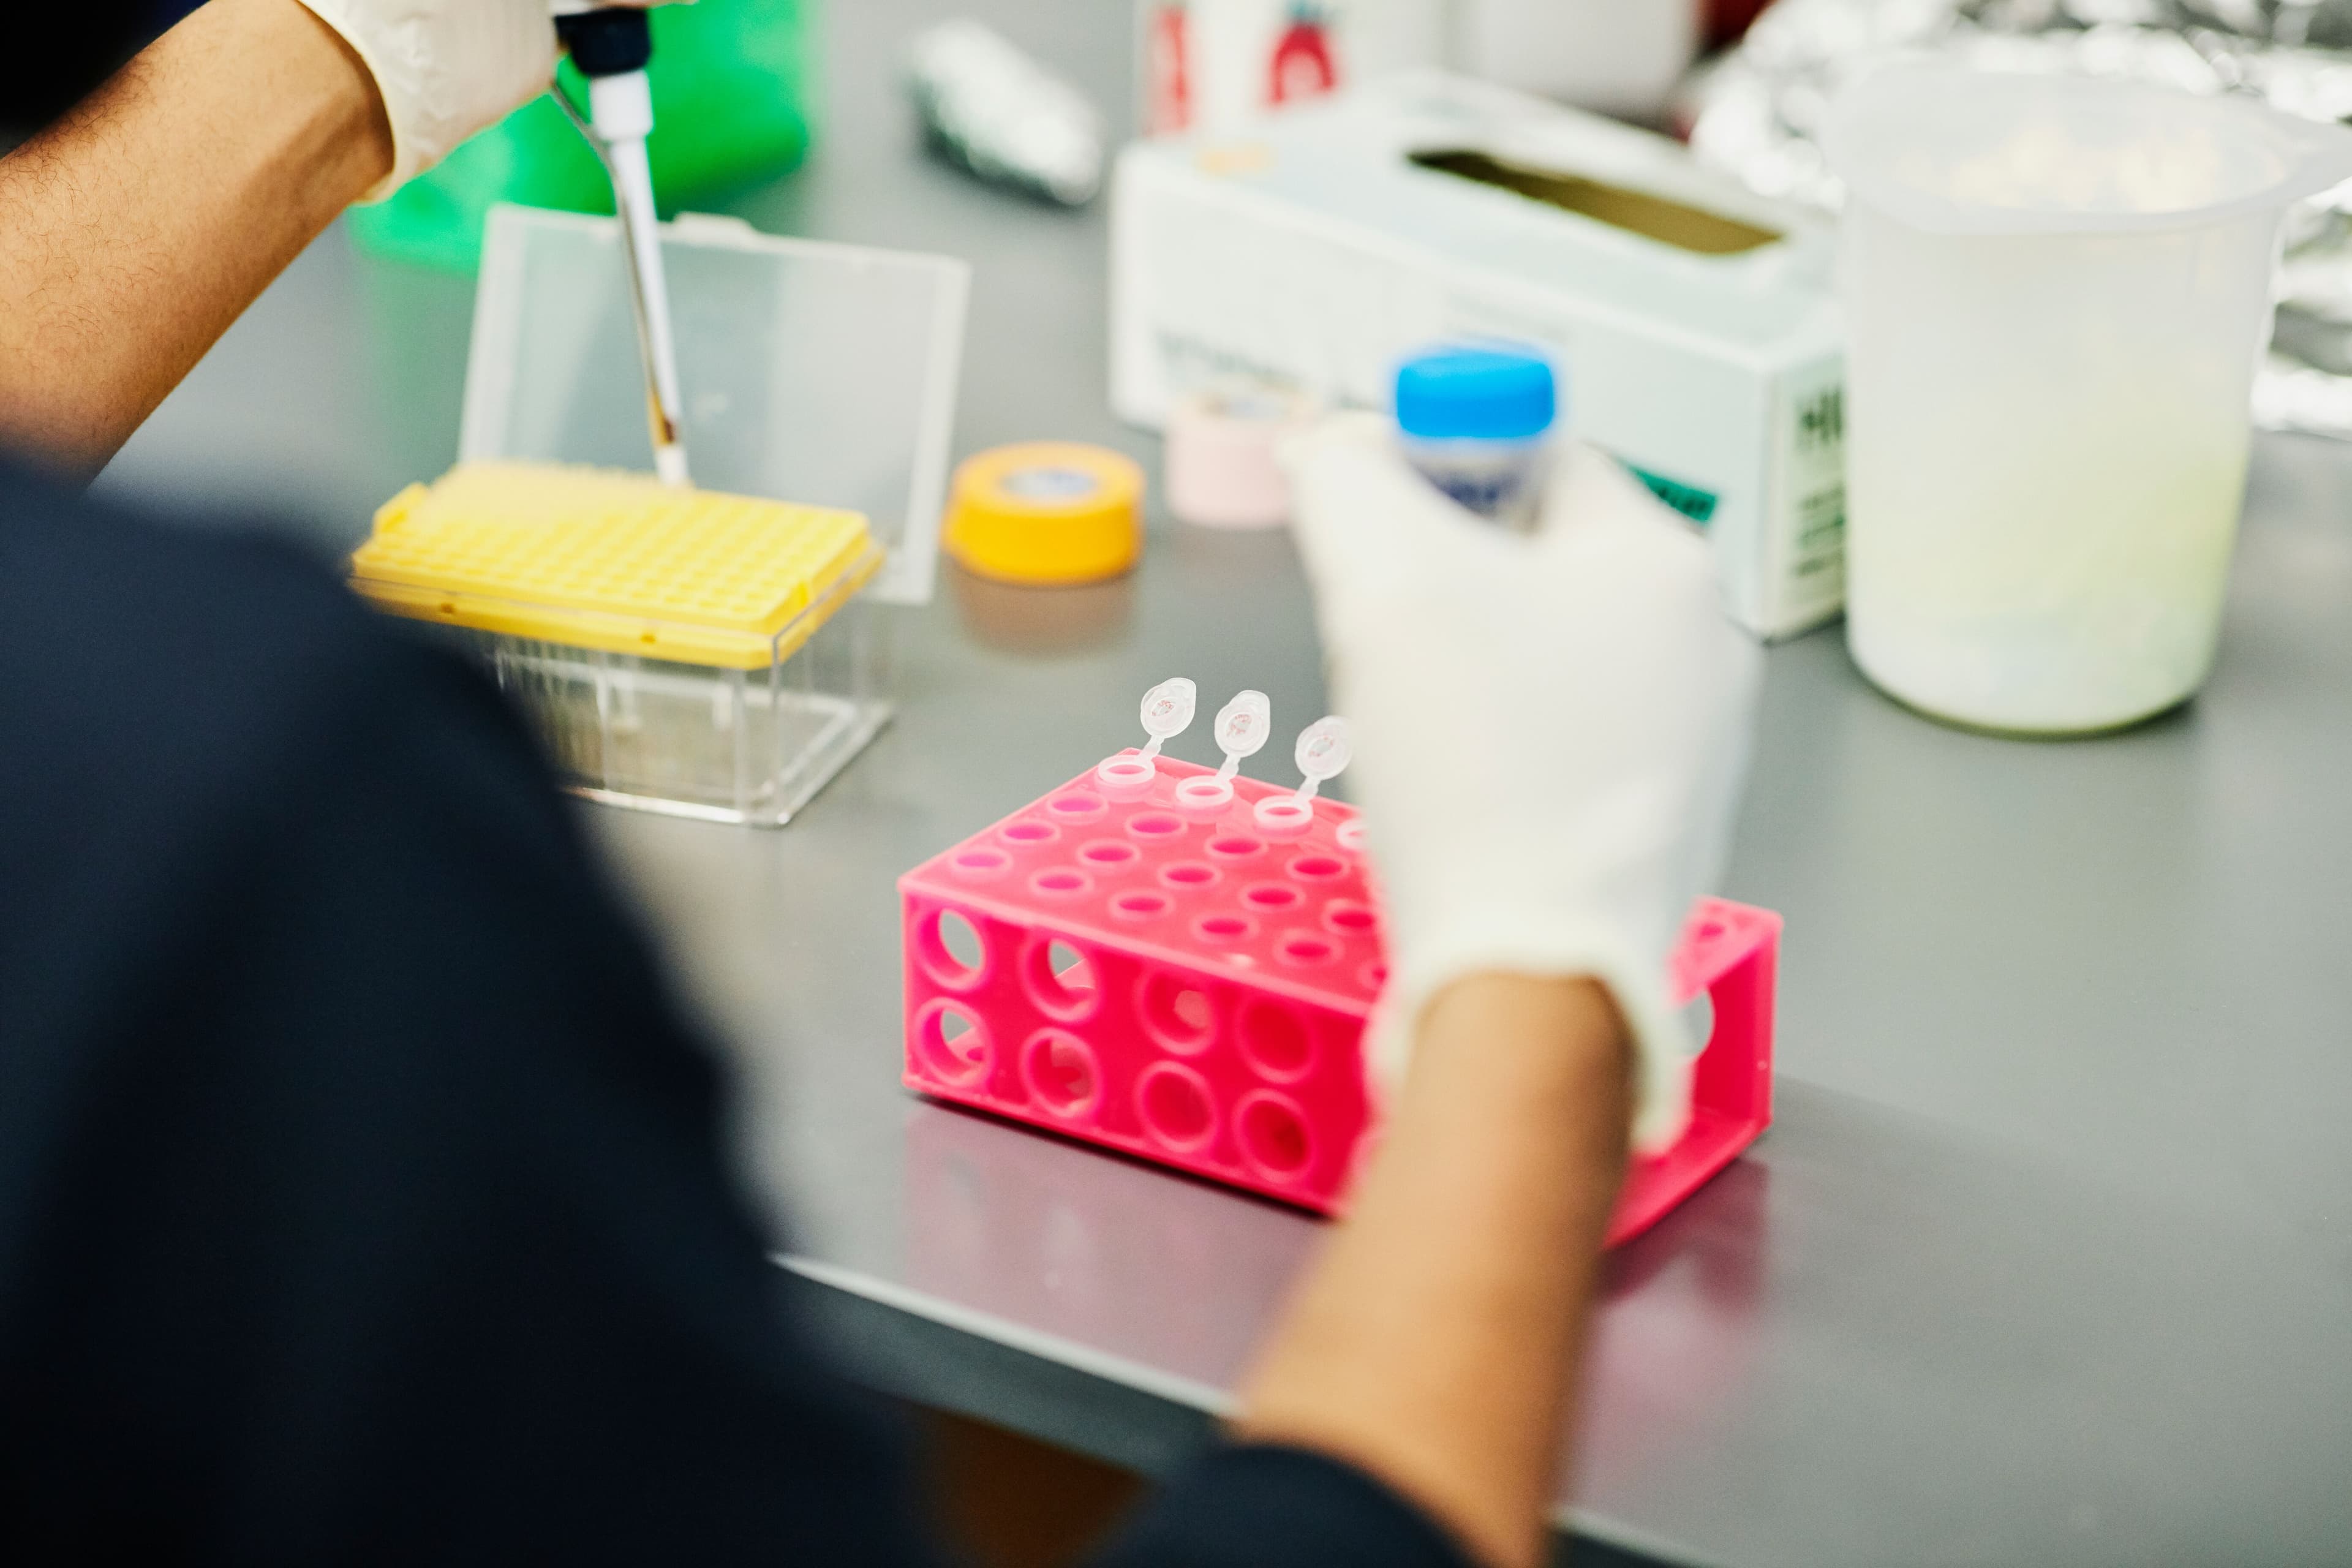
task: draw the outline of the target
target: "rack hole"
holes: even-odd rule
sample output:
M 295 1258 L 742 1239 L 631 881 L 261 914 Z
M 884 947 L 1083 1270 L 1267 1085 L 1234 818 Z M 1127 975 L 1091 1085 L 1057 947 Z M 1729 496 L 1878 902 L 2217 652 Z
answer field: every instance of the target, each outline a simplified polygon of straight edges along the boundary
M 1183 832 L 1185 825 L 1181 817 L 1163 812 L 1150 812 L 1138 815 L 1128 822 L 1127 831 L 1135 836 L 1149 840 L 1163 840 L 1179 836 Z
M 934 1003 L 919 1016 L 917 1033 L 919 1053 L 933 1072 L 953 1084 L 971 1084 L 984 1076 L 989 1063 L 989 1038 L 985 1027 L 973 1016 L 950 1003 Z
M 1254 909 L 1268 911 L 1290 908 L 1301 902 L 1301 896 L 1297 889 L 1282 884 L 1260 883 L 1245 889 L 1242 895 L 1243 900 Z
M 1368 905 L 1348 900 L 1335 900 L 1326 908 L 1323 918 L 1328 928 L 1344 936 L 1364 935 L 1372 931 L 1378 924 L 1376 913 Z
M 1312 880 L 1327 880 L 1336 879 L 1344 874 L 1346 867 L 1344 862 L 1333 856 L 1318 854 L 1300 857 L 1290 863 L 1288 869 L 1292 876 Z
M 1034 942 L 1029 949 L 1025 966 L 1027 986 L 1034 1003 L 1051 1016 L 1073 1021 L 1092 1013 L 1098 1000 L 1097 981 L 1093 963 L 1085 953 L 1066 941 L 1058 938 Z
M 1255 1164 L 1270 1174 L 1286 1177 L 1297 1175 L 1307 1166 L 1312 1148 L 1305 1120 L 1297 1108 L 1284 1097 L 1263 1091 L 1245 1100 L 1238 1118 L 1240 1140 L 1245 1156 Z
M 1086 846 L 1079 850 L 1080 858 L 1097 868 L 1108 870 L 1121 868 L 1139 860 L 1141 853 L 1134 845 L 1116 840 L 1102 840 Z
M 1207 1141 L 1213 1128 L 1213 1110 L 1204 1083 L 1188 1068 L 1164 1061 L 1147 1070 L 1139 1080 L 1138 1112 L 1147 1131 L 1160 1142 L 1181 1150 L 1195 1149 Z
M 1052 973 L 1066 989 L 1071 991 L 1091 991 L 1094 987 L 1092 966 L 1084 955 L 1066 942 L 1056 941 L 1048 945 L 1048 964 Z
M 1056 815 L 1070 820 L 1086 820 L 1101 815 L 1108 809 L 1100 796 L 1075 792 L 1053 798 L 1046 808 Z
M 1376 961 L 1366 963 L 1359 972 L 1359 978 L 1366 989 L 1377 993 L 1384 987 L 1389 976 L 1388 965 Z
M 1334 841 L 1339 848 L 1350 853 L 1360 853 L 1364 847 L 1364 826 L 1360 818 L 1353 818 L 1339 825 L 1334 833 Z
M 1704 1052 L 1712 1040 L 1717 1022 L 1711 992 L 1702 989 L 1681 1010 L 1687 1033 L 1689 1052 L 1694 1058 Z
M 1198 1051 L 1208 1044 L 1213 1032 L 1213 1015 L 1208 995 L 1177 974 L 1163 971 L 1152 973 L 1144 984 L 1140 998 L 1143 1019 L 1150 1033 L 1162 1047 L 1181 1052 Z
M 1182 890 L 1195 889 L 1208 886 L 1218 879 L 1218 872 L 1202 862 L 1180 862 L 1164 867 L 1160 873 L 1160 879 L 1166 884 Z
M 1058 829 L 1049 823 L 1025 819 L 1009 824 L 1003 829 L 1002 837 L 1019 845 L 1033 846 L 1049 841 L 1058 837 Z
M 1171 900 L 1163 895 L 1147 890 L 1137 890 L 1120 894 L 1111 901 L 1114 913 L 1127 919 L 1139 921 L 1151 919 L 1165 913 L 1171 906 Z
M 1100 1076 L 1093 1052 L 1082 1040 L 1063 1031 L 1048 1029 L 1033 1036 L 1024 1052 L 1024 1075 L 1033 1098 L 1053 1111 L 1068 1117 L 1091 1110 L 1100 1091 Z
M 1249 1005 L 1240 1015 L 1238 1037 L 1244 1055 L 1259 1070 L 1276 1079 L 1289 1079 L 1303 1074 L 1311 1061 L 1310 1037 L 1303 1020 L 1288 1009 L 1261 1002 Z
M 1011 857 L 1001 850 L 985 847 L 977 847 L 958 852 L 950 862 L 959 874 L 971 878 L 984 878 L 1001 873 L 1011 867 Z
M 1074 898 L 1086 893 L 1092 887 L 1087 878 L 1076 870 L 1067 868 L 1054 868 L 1038 873 L 1030 880 L 1033 890 L 1043 896 L 1066 899 Z
M 1244 835 L 1225 835 L 1211 840 L 1207 847 L 1209 853 L 1226 858 L 1242 858 L 1259 853 L 1265 847 L 1262 840 Z
M 946 984 L 965 985 L 979 978 L 985 960 L 985 949 L 979 931 L 968 917 L 957 910 L 940 910 L 928 929 L 925 956 L 934 975 Z
M 1286 962 L 1303 966 L 1326 963 L 1336 955 L 1337 948 L 1329 939 L 1311 932 L 1295 932 L 1282 938 L 1277 947 L 1278 953 Z
M 1238 941 L 1250 935 L 1255 931 L 1255 923 L 1244 917 L 1230 914 L 1214 914 L 1203 917 L 1195 923 L 1195 933 L 1204 941 L 1223 942 Z

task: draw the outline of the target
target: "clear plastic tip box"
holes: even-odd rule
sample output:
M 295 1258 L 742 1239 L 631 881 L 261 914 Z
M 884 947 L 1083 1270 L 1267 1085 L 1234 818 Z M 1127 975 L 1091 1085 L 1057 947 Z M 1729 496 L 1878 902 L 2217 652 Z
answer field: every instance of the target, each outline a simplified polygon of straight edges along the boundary
M 475 312 L 457 475 L 502 470 L 520 478 L 468 506 L 469 532 L 422 540 L 412 496 L 394 500 L 354 564 L 354 584 L 385 608 L 453 627 L 534 715 L 573 789 L 594 799 L 674 814 L 771 826 L 787 821 L 889 718 L 887 606 L 930 599 L 970 268 L 955 259 L 762 236 L 740 220 L 686 216 L 661 229 L 683 403 L 682 433 L 697 492 L 627 493 L 628 474 L 652 468 L 642 369 L 621 237 L 614 220 L 501 205 L 489 214 Z M 530 536 L 560 527 L 577 537 L 551 551 Z
M 782 823 L 872 736 L 888 712 L 870 686 L 866 627 L 851 602 L 883 559 L 862 514 L 669 487 L 646 476 L 543 464 L 465 463 L 431 487 L 413 485 L 378 511 L 372 538 L 352 555 L 352 585 L 382 609 L 453 628 L 536 719 L 559 767 L 590 797 L 745 823 Z
M 1376 1121 L 1361 1068 L 1360 1035 L 1386 976 L 1379 910 L 1368 886 L 1354 809 L 1340 802 L 1313 799 L 1310 822 L 1278 837 L 1261 829 L 1257 803 L 1290 791 L 1237 776 L 1230 802 L 1212 816 L 1189 806 L 1179 787 L 1217 771 L 1160 756 L 1150 789 L 1134 799 L 1109 799 L 1093 770 L 903 876 L 899 884 L 905 929 L 906 1082 L 912 1089 L 1327 1213 L 1340 1205 Z M 1683 1139 L 1662 1155 L 1636 1160 L 1610 1228 L 1612 1243 L 1646 1228 L 1742 1151 L 1768 1124 L 1779 916 L 1711 899 L 1696 907 L 1673 967 L 1681 1000 L 1709 996 L 1713 1030 L 1694 1068 L 1694 1115 Z

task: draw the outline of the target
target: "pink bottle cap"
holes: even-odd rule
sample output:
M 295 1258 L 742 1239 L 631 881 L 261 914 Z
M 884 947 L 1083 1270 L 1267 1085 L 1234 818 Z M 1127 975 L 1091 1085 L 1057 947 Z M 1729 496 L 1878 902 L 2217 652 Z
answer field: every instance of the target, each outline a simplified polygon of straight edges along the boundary
M 1288 520 L 1291 502 L 1289 484 L 1276 455 L 1280 443 L 1312 421 L 1313 404 L 1294 392 L 1257 383 L 1236 382 L 1185 396 L 1171 410 L 1164 433 L 1163 461 L 1164 488 L 1170 510 L 1180 521 L 1198 526 L 1232 530 L 1277 528 Z

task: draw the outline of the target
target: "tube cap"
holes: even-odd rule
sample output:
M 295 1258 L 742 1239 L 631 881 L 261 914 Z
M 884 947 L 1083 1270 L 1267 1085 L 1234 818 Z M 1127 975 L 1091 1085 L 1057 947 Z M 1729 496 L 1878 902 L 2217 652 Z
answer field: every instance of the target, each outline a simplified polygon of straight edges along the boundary
M 1549 363 L 1535 355 L 1487 349 L 1452 349 L 1423 354 L 1406 362 L 1398 372 L 1395 389 L 1395 418 L 1404 436 L 1424 439 L 1526 439 L 1549 429 L 1556 416 L 1555 378 Z

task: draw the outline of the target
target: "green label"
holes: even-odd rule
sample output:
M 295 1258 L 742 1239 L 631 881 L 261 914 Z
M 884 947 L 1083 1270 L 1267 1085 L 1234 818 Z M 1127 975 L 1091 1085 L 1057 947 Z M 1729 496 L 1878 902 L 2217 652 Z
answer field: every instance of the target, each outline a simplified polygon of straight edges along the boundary
M 1797 410 L 1797 447 L 1801 453 L 1821 448 L 1842 451 L 1843 429 L 1843 384 L 1832 384 L 1812 395 Z
M 1712 492 L 1684 484 L 1627 462 L 1625 468 L 1644 484 L 1659 500 L 1699 526 L 1706 527 L 1717 505 L 1717 497 Z

